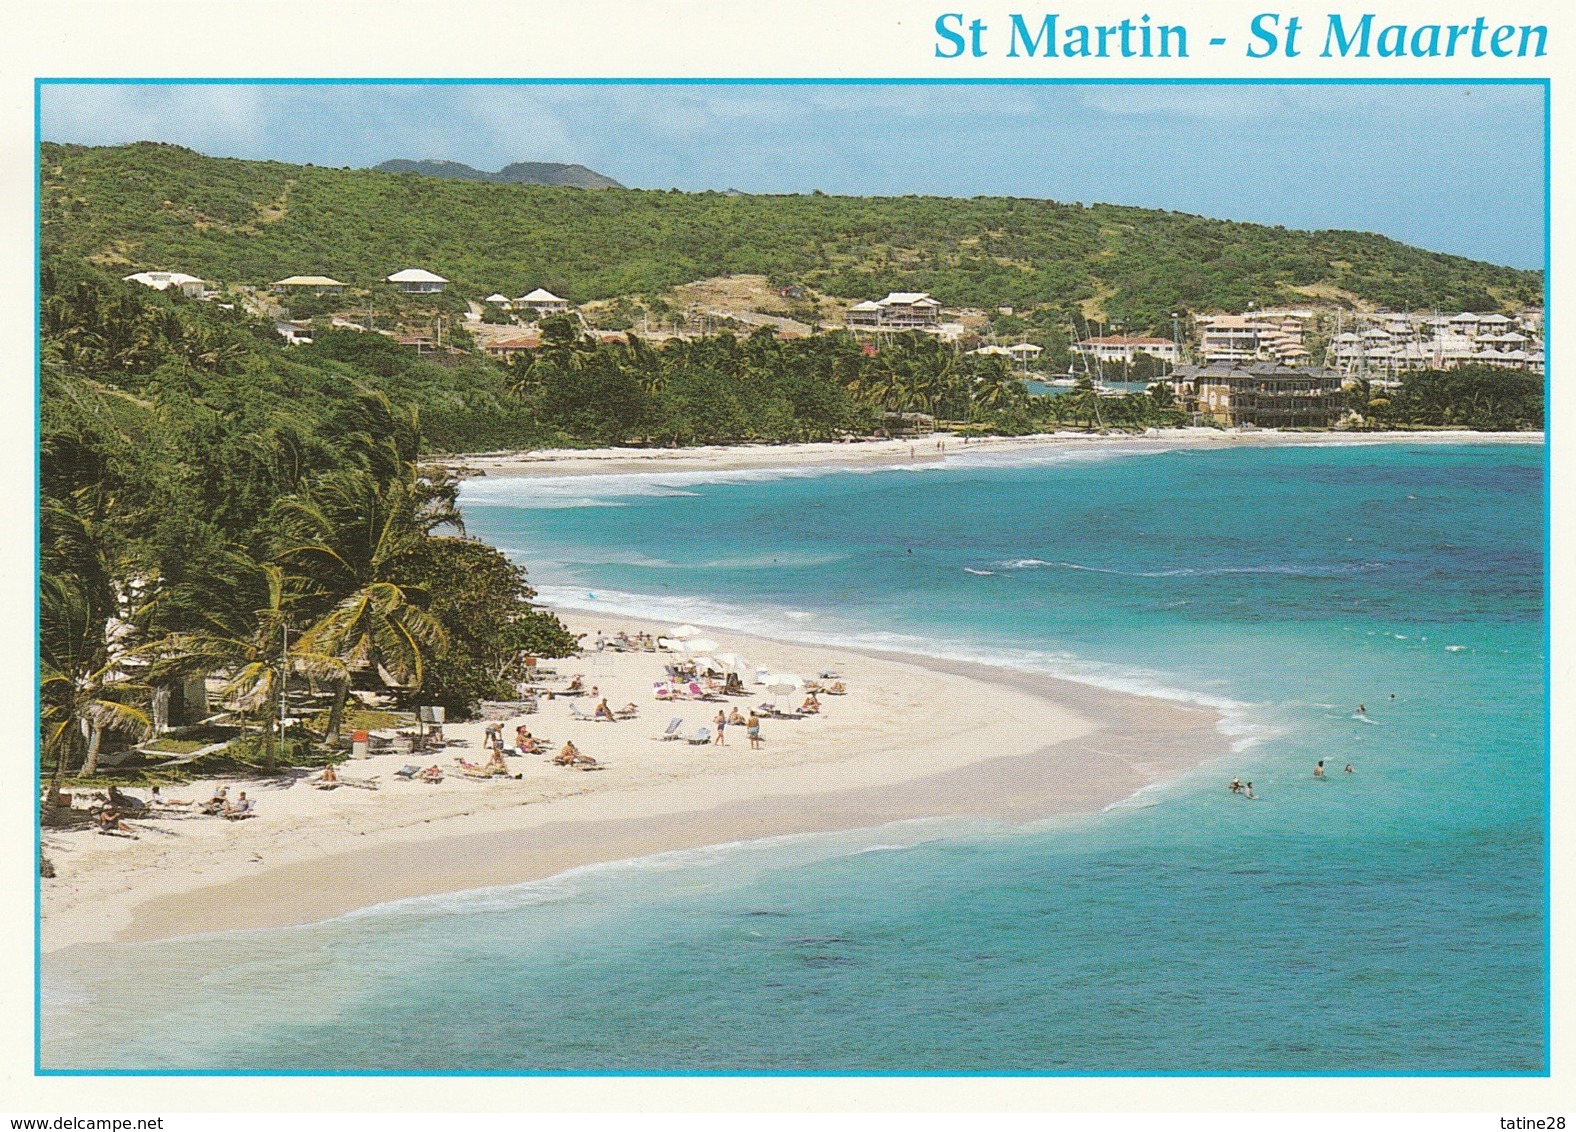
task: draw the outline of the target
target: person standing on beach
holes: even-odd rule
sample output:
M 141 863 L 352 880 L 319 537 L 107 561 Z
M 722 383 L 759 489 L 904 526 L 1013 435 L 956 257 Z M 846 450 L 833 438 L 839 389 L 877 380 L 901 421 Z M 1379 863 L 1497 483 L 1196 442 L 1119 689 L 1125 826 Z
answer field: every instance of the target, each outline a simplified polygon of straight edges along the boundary
M 760 719 L 753 709 L 747 720 L 747 735 L 751 749 L 757 749 L 761 748 L 760 725 Z
M 720 746 L 725 745 L 725 731 L 727 724 L 727 718 L 723 711 L 719 710 L 714 721 L 715 734 L 714 739 L 714 745 Z

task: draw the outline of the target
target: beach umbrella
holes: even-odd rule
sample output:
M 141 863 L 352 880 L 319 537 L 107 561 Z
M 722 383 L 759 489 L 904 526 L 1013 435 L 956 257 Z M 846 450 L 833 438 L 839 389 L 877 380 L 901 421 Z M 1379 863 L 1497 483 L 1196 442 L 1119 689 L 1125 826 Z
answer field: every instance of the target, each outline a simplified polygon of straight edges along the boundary
M 670 629 L 668 636 L 679 640 L 699 635 L 700 631 L 697 627 L 689 624 L 684 624 Z
M 725 670 L 718 660 L 709 656 L 698 656 L 693 658 L 693 662 L 698 670 L 703 671 L 716 671 L 721 672 Z
M 718 649 L 718 642 L 708 638 L 695 638 L 684 642 L 686 651 L 691 654 L 710 654 Z
M 741 676 L 750 670 L 749 661 L 735 653 L 727 652 L 718 652 L 715 660 L 722 666 L 721 671 L 739 674 Z
M 763 677 L 761 682 L 765 684 L 767 691 L 775 695 L 790 695 L 800 687 L 802 682 L 797 675 L 789 673 L 772 673 Z

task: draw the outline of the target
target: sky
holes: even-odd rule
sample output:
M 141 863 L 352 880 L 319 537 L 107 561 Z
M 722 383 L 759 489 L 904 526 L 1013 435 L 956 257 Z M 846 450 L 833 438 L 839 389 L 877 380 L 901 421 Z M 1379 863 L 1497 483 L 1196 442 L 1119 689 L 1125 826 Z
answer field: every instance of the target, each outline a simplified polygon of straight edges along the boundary
M 45 85 L 40 90 L 43 139 L 99 145 L 151 140 L 181 144 L 210 155 L 362 168 L 390 158 L 446 159 L 493 171 L 516 160 L 579 163 L 636 188 L 871 195 L 1004 195 L 1151 207 L 1293 228 L 1373 231 L 1425 248 L 1522 268 L 1544 267 L 1544 113 L 1541 87 L 1513 85 L 784 85 L 542 84 L 501 85 L 117 84 Z

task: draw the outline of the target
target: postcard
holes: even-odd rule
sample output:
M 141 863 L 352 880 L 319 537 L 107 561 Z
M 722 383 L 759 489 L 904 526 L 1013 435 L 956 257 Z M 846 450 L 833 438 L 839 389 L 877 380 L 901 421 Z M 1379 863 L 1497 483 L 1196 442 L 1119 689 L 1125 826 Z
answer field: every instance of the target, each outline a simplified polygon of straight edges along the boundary
M 1544 4 L 1476 12 L 1030 11 L 811 6 L 814 14 L 601 4 L 524 24 L 497 10 L 321 7 L 322 21 L 240 35 L 218 9 L 192 15 L 183 59 L 163 32 L 175 9 L 73 28 L 40 13 L 22 49 L 29 113 L 10 130 L 31 292 L 12 302 L 31 339 L 35 396 L 15 395 L 17 511 L 36 553 L 15 552 L 14 694 L 18 777 L 32 750 L 14 934 L 13 1127 L 198 1127 L 285 1110 L 399 1123 L 454 1106 L 481 1120 L 553 1109 L 1030 1110 L 1086 1121 L 1230 1110 L 1555 1129 L 1572 1098 L 1559 1058 L 1559 739 L 1551 598 L 1560 560 L 1549 421 L 1558 156 L 1549 145 L 1570 21 Z

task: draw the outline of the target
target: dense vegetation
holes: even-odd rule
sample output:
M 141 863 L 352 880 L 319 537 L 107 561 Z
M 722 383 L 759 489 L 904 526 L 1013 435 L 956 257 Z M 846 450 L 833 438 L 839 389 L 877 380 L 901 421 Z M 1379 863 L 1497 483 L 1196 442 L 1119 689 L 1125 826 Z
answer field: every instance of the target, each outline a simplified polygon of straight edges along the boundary
M 1367 426 L 1382 428 L 1419 427 L 1463 428 L 1478 431 L 1518 431 L 1545 427 L 1545 388 L 1542 376 L 1526 372 L 1479 366 L 1466 366 L 1448 371 L 1429 370 L 1404 374 L 1398 389 L 1375 389 L 1362 382 L 1349 393 L 1351 407 L 1362 416 Z
M 525 575 L 494 549 L 463 538 L 452 480 L 421 468 L 422 416 L 405 398 L 432 400 L 424 377 L 388 373 L 282 347 L 270 328 L 212 306 L 121 283 L 81 266 L 50 263 L 43 269 L 40 527 L 40 728 L 54 796 L 68 770 L 91 776 L 106 736 L 140 739 L 150 731 L 153 695 L 193 674 L 226 675 L 225 703 L 260 730 L 253 743 L 271 762 L 284 679 L 325 689 L 333 700 L 324 741 L 335 738 L 351 688 L 365 687 L 462 711 L 482 697 L 508 693 L 521 654 L 566 655 L 576 644 L 552 615 L 532 607 Z
M 1169 326 L 1171 313 L 1309 301 L 1310 294 L 1412 309 L 1491 310 L 1541 304 L 1542 275 L 1415 249 L 1376 235 L 1342 231 L 1302 232 L 1144 209 L 1009 198 L 766 196 L 510 185 L 207 157 L 167 144 L 141 143 L 112 149 L 45 144 L 42 151 L 42 236 L 45 253 L 92 259 L 123 271 L 146 267 L 176 269 L 227 282 L 266 283 L 288 274 L 325 272 L 354 285 L 368 285 L 414 264 L 439 272 L 470 297 L 543 286 L 579 302 L 621 296 L 652 296 L 682 282 L 731 273 L 755 273 L 843 298 L 865 298 L 893 290 L 926 290 L 953 306 L 1043 308 L 1057 326 L 1090 301 L 1134 331 Z

